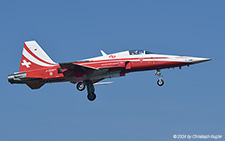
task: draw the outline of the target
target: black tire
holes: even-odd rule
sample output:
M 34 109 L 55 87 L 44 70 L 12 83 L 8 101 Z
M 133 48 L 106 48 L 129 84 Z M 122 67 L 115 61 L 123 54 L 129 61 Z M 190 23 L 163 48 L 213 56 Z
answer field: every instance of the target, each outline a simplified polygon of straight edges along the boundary
M 96 99 L 96 94 L 95 93 L 91 93 L 87 95 L 88 100 L 93 101 Z
M 158 86 L 163 86 L 164 85 L 164 81 L 162 79 L 157 81 Z
M 83 82 L 79 82 L 76 87 L 79 91 L 83 91 L 85 88 L 85 84 Z

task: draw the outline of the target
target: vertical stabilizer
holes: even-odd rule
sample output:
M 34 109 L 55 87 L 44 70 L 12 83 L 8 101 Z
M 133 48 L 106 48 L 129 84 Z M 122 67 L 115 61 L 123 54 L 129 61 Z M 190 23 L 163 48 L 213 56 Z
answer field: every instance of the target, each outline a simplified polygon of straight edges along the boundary
M 19 72 L 25 72 L 27 71 L 40 69 L 44 68 L 48 68 L 53 66 L 57 64 L 53 61 L 51 59 L 37 43 L 36 41 L 27 41 L 29 42 L 25 42 L 24 45 L 22 56 L 22 59 L 21 59 Z

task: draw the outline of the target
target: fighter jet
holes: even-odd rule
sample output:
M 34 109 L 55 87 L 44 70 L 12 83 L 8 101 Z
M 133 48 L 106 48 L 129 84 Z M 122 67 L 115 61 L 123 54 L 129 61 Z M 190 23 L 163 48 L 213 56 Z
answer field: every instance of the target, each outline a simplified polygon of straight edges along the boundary
M 42 87 L 45 83 L 66 82 L 77 83 L 76 87 L 79 91 L 83 91 L 86 87 L 88 95 L 87 96 L 88 100 L 93 101 L 96 97 L 94 85 L 97 84 L 108 84 L 109 82 L 97 83 L 107 78 L 119 77 L 124 76 L 128 73 L 140 71 L 156 70 L 156 74 L 159 78 L 157 82 L 158 86 L 163 86 L 164 82 L 162 78 L 161 69 L 165 69 L 192 65 L 195 64 L 212 60 L 211 58 L 204 58 L 170 55 L 155 54 L 145 50 L 132 50 L 109 54 L 107 54 L 101 50 L 102 56 L 82 60 L 73 62 L 63 63 L 55 63 L 44 51 L 37 43 L 36 41 L 28 41 L 24 43 L 24 45 L 20 65 L 19 72 L 15 72 L 14 74 L 8 75 L 8 81 L 12 84 L 25 84 L 32 89 L 38 89 Z

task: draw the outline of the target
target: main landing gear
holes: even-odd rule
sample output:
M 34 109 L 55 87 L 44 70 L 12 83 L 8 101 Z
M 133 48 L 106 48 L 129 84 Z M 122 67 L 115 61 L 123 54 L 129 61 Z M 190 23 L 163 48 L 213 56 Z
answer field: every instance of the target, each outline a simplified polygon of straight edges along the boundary
M 160 70 L 157 70 L 155 74 L 156 75 L 160 76 L 159 77 L 158 81 L 157 82 L 158 86 L 163 86 L 164 85 L 164 81 L 162 79 L 163 75 L 161 74 Z
M 88 100 L 93 101 L 96 99 L 96 94 L 94 93 L 95 89 L 91 80 L 85 80 L 85 82 L 79 82 L 76 87 L 78 87 L 76 88 L 80 91 L 83 91 L 85 88 L 85 84 L 87 86 L 87 90 L 88 94 L 87 96 Z
M 85 89 L 85 85 L 84 82 L 79 82 L 76 87 L 78 87 L 76 88 L 80 91 L 83 91 Z

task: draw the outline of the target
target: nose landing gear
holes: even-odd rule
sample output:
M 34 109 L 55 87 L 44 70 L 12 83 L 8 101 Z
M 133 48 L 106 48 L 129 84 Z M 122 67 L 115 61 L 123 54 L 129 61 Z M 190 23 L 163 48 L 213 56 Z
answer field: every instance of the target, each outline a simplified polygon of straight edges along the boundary
M 157 82 L 158 86 L 163 86 L 164 85 L 164 81 L 162 79 L 163 75 L 161 74 L 160 70 L 157 70 L 155 74 L 156 75 L 160 76 L 159 77 L 158 81 Z
M 161 79 L 160 78 L 157 82 L 158 86 L 163 86 L 164 85 L 164 81 Z

